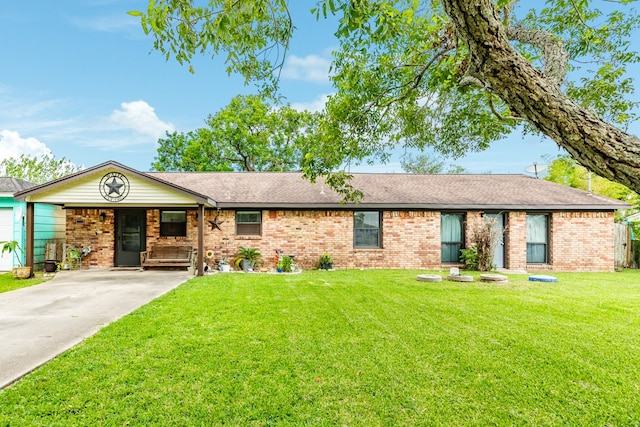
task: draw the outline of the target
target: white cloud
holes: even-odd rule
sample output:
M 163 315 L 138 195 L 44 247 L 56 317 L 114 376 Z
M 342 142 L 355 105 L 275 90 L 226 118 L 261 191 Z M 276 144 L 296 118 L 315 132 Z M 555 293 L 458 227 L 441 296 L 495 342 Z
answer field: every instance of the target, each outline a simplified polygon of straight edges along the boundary
M 153 137 L 156 140 L 164 136 L 167 131 L 171 132 L 175 130 L 174 124 L 161 121 L 156 114 L 154 108 L 143 100 L 131 102 L 121 102 L 121 110 L 114 110 L 108 119 L 119 129 L 132 129 L 139 133 Z
M 71 18 L 71 22 L 77 27 L 81 29 L 100 32 L 106 32 L 111 33 L 125 31 L 140 30 L 140 24 L 139 19 L 124 13 L 119 13 L 115 15 L 103 16 L 92 18 Z
M 314 100 L 310 102 L 300 102 L 291 104 L 291 108 L 300 111 L 306 110 L 312 112 L 319 112 L 323 110 L 328 100 L 329 94 L 323 94 Z
M 22 138 L 18 132 L 3 129 L 5 130 L 0 131 L 0 160 L 3 160 L 7 158 L 15 158 L 23 154 L 34 156 L 46 155 L 51 154 L 51 150 L 43 143 L 34 138 Z
M 294 80 L 301 80 L 309 82 L 325 84 L 329 82 L 329 77 L 330 61 L 326 58 L 316 55 L 308 55 L 303 58 L 295 55 L 291 55 L 286 62 L 284 69 L 282 71 L 282 77 Z

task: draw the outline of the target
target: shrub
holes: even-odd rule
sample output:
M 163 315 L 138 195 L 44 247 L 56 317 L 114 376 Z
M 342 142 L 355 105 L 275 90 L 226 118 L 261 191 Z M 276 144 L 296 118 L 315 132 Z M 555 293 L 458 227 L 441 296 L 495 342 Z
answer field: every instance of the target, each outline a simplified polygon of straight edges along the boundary
M 468 248 L 462 249 L 461 252 L 460 261 L 464 264 L 463 268 L 466 270 L 478 270 L 478 251 L 476 245 L 473 245 Z
M 291 272 L 292 270 L 293 259 L 289 256 L 282 256 L 279 262 L 279 265 L 281 265 L 282 271 L 285 272 Z
M 327 253 L 323 253 L 320 257 L 319 262 L 321 264 L 331 264 L 332 262 L 332 257 L 331 255 Z
M 472 226 L 470 240 L 472 243 L 470 247 L 462 250 L 461 260 L 465 265 L 465 269 L 484 271 L 490 271 L 493 267 L 493 259 L 495 249 L 501 237 L 499 229 L 494 228 L 495 220 L 484 217 Z

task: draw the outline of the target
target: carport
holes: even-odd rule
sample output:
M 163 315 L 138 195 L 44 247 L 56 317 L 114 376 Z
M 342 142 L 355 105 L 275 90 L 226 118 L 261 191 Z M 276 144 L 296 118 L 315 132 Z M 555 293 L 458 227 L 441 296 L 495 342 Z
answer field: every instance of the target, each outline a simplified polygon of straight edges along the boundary
M 217 203 L 206 196 L 130 168 L 113 161 L 109 161 L 91 168 L 83 170 L 51 182 L 26 189 L 15 194 L 15 199 L 26 202 L 26 266 L 34 266 L 34 203 L 40 203 L 60 206 L 67 211 L 66 219 L 67 243 L 71 238 L 82 241 L 86 248 L 93 250 L 93 265 L 105 268 L 139 266 L 139 253 L 146 250 L 150 234 L 147 229 L 147 224 L 156 225 L 149 212 L 185 212 L 184 226 L 188 228 L 185 234 L 193 235 L 191 223 L 196 222 L 195 240 L 197 248 L 197 275 L 203 275 L 205 208 L 215 208 Z

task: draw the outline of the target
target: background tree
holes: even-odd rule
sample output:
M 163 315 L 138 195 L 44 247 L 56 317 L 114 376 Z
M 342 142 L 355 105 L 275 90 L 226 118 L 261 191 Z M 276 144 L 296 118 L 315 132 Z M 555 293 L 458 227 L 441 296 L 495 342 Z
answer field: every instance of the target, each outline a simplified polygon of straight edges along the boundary
M 544 179 L 553 182 L 591 192 L 603 196 L 623 201 L 632 205 L 632 209 L 625 211 L 616 211 L 616 219 L 629 215 L 640 210 L 640 196 L 635 192 L 622 184 L 608 180 L 588 171 L 588 170 L 568 155 L 561 155 L 551 160 Z
M 304 150 L 310 143 L 315 121 L 313 113 L 297 111 L 287 106 L 275 108 L 269 105 L 259 96 L 235 96 L 229 105 L 207 119 L 207 127 L 186 133 L 168 133 L 166 138 L 159 140 L 158 154 L 152 164 L 152 169 L 160 171 L 286 171 L 299 169 Z
M 411 155 L 413 154 L 404 154 L 400 160 L 401 166 L 405 172 L 415 174 L 461 174 L 466 172 L 464 168 L 458 165 L 449 164 L 448 166 L 444 160 L 437 158 L 431 157 L 425 154 Z
M 82 167 L 76 165 L 64 157 L 57 159 L 51 154 L 47 154 L 39 156 L 30 156 L 22 153 L 18 158 L 7 158 L 0 161 L 0 176 L 8 176 L 28 181 L 36 184 L 40 184 L 69 175 L 82 169 Z
M 523 124 L 525 131 L 543 134 L 553 139 L 581 164 L 602 176 L 640 191 L 640 140 L 622 130 L 633 118 L 633 86 L 625 71 L 627 64 L 639 61 L 639 55 L 629 49 L 629 40 L 639 26 L 638 16 L 627 6 L 632 0 L 599 3 L 606 5 L 616 4 L 618 9 L 606 13 L 593 7 L 594 2 L 550 0 L 529 11 L 518 9 L 519 0 L 430 0 L 321 0 L 313 11 L 320 17 L 336 13 L 340 48 L 335 54 L 332 78 L 338 92 L 327 103 L 326 115 L 320 123 L 318 145 L 304 157 L 303 168 L 310 179 L 326 174 L 334 188 L 349 193 L 346 174 L 336 171 L 343 165 L 374 158 L 385 161 L 395 144 L 421 149 L 428 145 L 446 155 L 459 156 L 471 150 L 481 150 Z M 144 32 L 153 34 L 155 48 L 185 64 L 195 55 L 206 52 L 215 56 L 225 51 L 228 71 L 241 73 L 247 81 L 258 81 L 265 93 L 276 93 L 278 77 L 294 27 L 287 0 L 259 0 L 234 2 L 211 0 L 205 7 L 186 0 L 151 0 L 146 13 L 138 12 Z

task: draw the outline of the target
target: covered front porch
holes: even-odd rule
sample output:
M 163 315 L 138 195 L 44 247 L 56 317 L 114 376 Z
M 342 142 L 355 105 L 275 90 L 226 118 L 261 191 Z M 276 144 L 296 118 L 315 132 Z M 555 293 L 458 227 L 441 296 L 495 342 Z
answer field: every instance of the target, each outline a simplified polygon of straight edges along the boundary
M 205 196 L 147 175 L 114 162 L 107 162 L 63 178 L 16 193 L 15 198 L 26 202 L 26 265 L 34 266 L 34 203 L 42 203 L 62 206 L 66 214 L 66 245 L 83 251 L 85 267 L 123 267 L 140 266 L 140 253 L 147 250 L 152 244 L 177 242 L 193 245 L 197 253 L 196 257 L 197 275 L 203 275 L 205 218 L 205 208 L 215 208 L 215 202 Z

